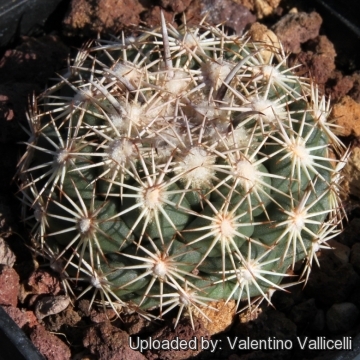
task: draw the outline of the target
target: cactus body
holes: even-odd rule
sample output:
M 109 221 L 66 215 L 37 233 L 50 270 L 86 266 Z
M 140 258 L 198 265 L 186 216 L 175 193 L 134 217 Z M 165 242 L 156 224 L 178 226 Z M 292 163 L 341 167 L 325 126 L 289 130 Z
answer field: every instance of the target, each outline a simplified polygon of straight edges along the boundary
M 61 271 L 70 277 L 87 280 L 90 288 L 102 295 L 102 300 L 116 308 L 116 304 L 142 312 L 157 307 L 161 316 L 178 306 L 177 321 L 184 310 L 199 309 L 211 300 L 245 300 L 249 306 L 256 299 L 270 301 L 271 290 L 283 288 L 279 284 L 287 269 L 303 258 L 305 263 L 303 277 L 307 278 L 317 251 L 339 232 L 338 227 L 343 215 L 339 198 L 340 170 L 344 161 L 344 147 L 334 134 L 328 119 L 329 105 L 309 79 L 298 77 L 286 65 L 286 58 L 281 47 L 263 43 L 252 43 L 243 38 L 225 34 L 222 28 L 205 25 L 175 29 L 163 20 L 161 28 L 144 31 L 136 38 L 119 37 L 111 41 L 97 41 L 80 51 L 68 73 L 36 99 L 30 118 L 31 136 L 18 170 L 26 218 L 31 224 L 35 244 L 64 264 Z

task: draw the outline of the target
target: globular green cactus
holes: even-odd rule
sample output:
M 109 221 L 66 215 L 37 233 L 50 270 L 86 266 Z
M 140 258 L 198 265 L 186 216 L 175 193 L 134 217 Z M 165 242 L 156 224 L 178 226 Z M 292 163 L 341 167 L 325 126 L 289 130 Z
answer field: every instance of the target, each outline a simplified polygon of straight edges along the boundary
M 307 280 L 317 251 L 337 234 L 344 214 L 339 196 L 340 172 L 348 154 L 345 147 L 333 132 L 334 125 L 328 121 L 329 104 L 310 80 L 296 75 L 287 65 L 287 58 L 279 44 L 252 42 L 246 38 L 226 34 L 222 26 L 212 27 L 203 23 L 195 27 L 182 26 L 177 29 L 163 19 L 161 28 L 140 31 L 137 37 L 114 37 L 110 41 L 98 40 L 86 45 L 78 54 L 68 72 L 34 101 L 29 117 L 30 133 L 27 149 L 18 166 L 25 220 L 30 223 L 34 246 L 52 260 L 71 288 L 71 279 L 87 281 L 89 285 L 79 296 L 92 289 L 101 295 L 101 301 L 118 311 L 118 305 L 154 318 L 153 308 L 159 308 L 159 318 L 174 308 L 178 308 L 177 322 L 184 311 L 192 318 L 192 309 L 200 311 L 212 300 L 236 301 L 247 300 L 246 306 L 264 300 L 270 303 L 273 290 L 285 288 L 279 283 L 297 261 L 304 260 L 303 279 Z

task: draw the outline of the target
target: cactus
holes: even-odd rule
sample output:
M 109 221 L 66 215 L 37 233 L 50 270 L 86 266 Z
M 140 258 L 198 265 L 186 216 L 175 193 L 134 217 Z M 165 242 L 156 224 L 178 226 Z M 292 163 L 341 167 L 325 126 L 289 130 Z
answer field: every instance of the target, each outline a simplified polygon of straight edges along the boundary
M 333 132 L 335 125 L 328 121 L 330 106 L 312 81 L 294 74 L 280 45 L 250 41 L 246 38 L 226 34 L 221 26 L 215 27 L 202 23 L 195 27 L 184 26 L 175 29 L 162 18 L 161 27 L 143 31 L 136 37 L 115 37 L 108 41 L 98 40 L 86 45 L 78 54 L 68 72 L 34 101 L 29 114 L 30 135 L 26 152 L 19 162 L 17 174 L 21 184 L 24 220 L 29 223 L 36 253 L 45 253 L 67 281 L 66 288 L 71 290 L 71 281 L 86 280 L 88 285 L 80 296 L 93 289 L 92 303 L 100 293 L 102 303 L 118 311 L 119 307 L 137 311 L 148 318 L 159 317 L 178 307 L 176 325 L 183 312 L 192 318 L 194 308 L 201 312 L 211 301 L 236 300 L 239 309 L 244 299 L 247 307 L 264 300 L 271 304 L 271 292 L 287 287 L 280 283 L 297 261 L 304 260 L 304 269 L 299 281 L 307 280 L 318 250 L 337 234 L 344 214 L 340 199 L 341 170 L 349 152 Z

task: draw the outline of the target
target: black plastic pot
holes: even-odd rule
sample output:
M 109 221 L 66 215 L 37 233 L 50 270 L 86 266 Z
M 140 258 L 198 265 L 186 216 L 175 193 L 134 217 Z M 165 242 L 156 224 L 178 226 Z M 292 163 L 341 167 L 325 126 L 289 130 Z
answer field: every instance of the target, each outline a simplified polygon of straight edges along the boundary
M 348 0 L 344 1 L 334 0 L 316 0 L 307 3 L 309 6 L 314 8 L 323 17 L 323 23 L 322 28 L 331 41 L 335 44 L 337 52 L 337 57 L 336 61 L 343 71 L 352 71 L 356 68 L 360 68 L 360 54 L 359 50 L 360 44 L 360 0 Z
M 360 360 L 360 334 L 353 339 L 353 351 L 341 351 L 340 353 L 336 354 L 328 360 Z
M 4 46 L 19 35 L 27 35 L 37 26 L 43 26 L 49 15 L 55 10 L 57 6 L 62 0 L 0 0 L 0 47 Z
M 44 358 L 38 351 L 27 336 L 25 334 L 9 316 L 0 305 L 0 360 L 45 360 Z

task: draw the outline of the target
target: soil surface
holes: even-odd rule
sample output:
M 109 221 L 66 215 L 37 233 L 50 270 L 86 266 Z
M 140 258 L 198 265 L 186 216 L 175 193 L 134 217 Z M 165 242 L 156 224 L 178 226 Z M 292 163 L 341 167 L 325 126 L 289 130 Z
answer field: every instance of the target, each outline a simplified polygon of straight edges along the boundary
M 25 33 L 14 31 L 0 50 L 0 279 L 0 304 L 26 334 L 47 360 L 84 359 L 118 360 L 123 359 L 225 359 L 234 360 L 267 359 L 331 359 L 337 353 L 325 351 L 300 350 L 298 339 L 324 336 L 330 339 L 340 339 L 344 336 L 354 337 L 360 333 L 360 185 L 360 67 L 356 59 L 329 29 L 329 22 L 348 28 L 322 6 L 314 8 L 305 7 L 302 1 L 256 0 L 62 0 L 54 11 L 40 27 L 34 17 L 34 26 Z M 272 296 L 273 308 L 264 303 L 253 313 L 234 314 L 229 307 L 220 310 L 221 321 L 212 315 L 213 323 L 221 325 L 221 329 L 196 318 L 194 330 L 186 317 L 182 318 L 174 331 L 174 313 L 169 313 L 165 320 L 160 322 L 149 322 L 137 314 L 122 314 L 120 319 L 110 310 L 94 306 L 89 308 L 90 300 L 86 297 L 80 300 L 65 295 L 59 275 L 49 265 L 46 259 L 28 249 L 30 242 L 28 231 L 21 222 L 21 205 L 16 196 L 17 186 L 12 180 L 16 171 L 16 164 L 25 148 L 27 121 L 26 113 L 30 98 L 40 93 L 54 74 L 64 68 L 83 42 L 100 34 L 134 33 L 139 25 L 151 27 L 159 24 L 160 8 L 164 11 L 166 19 L 176 26 L 182 22 L 184 13 L 188 24 L 199 22 L 206 13 L 209 24 L 224 23 L 230 30 L 240 35 L 247 31 L 259 39 L 270 29 L 279 37 L 289 55 L 289 66 L 300 64 L 295 71 L 304 76 L 310 76 L 319 84 L 321 91 L 332 98 L 333 119 L 342 127 L 343 141 L 352 147 L 353 154 L 346 171 L 344 203 L 348 218 L 344 225 L 343 233 L 328 243 L 335 249 L 318 252 L 320 268 L 315 265 L 304 289 L 302 284 L 289 288 L 289 292 L 277 292 Z M 260 350 L 246 351 L 231 347 L 234 341 L 243 336 L 253 339 L 274 338 L 293 341 L 293 350 L 264 352 Z M 139 351 L 130 347 L 130 337 L 134 348 L 138 338 L 144 340 L 172 340 L 181 339 L 203 341 L 203 349 L 196 347 L 178 351 L 156 349 Z M 204 349 L 210 340 L 219 341 L 215 352 Z M 80 282 L 74 292 L 80 294 L 84 287 Z M 301 274 L 301 263 L 294 273 Z

